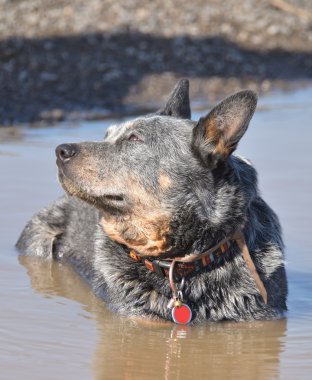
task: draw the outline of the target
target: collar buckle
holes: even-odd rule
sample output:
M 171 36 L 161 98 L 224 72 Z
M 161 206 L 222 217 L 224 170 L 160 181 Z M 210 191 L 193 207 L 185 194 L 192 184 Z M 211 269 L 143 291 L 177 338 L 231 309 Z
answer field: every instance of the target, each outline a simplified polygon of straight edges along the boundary
M 167 277 L 169 272 L 170 264 L 170 262 L 166 263 L 168 262 L 158 260 L 148 261 L 150 260 L 146 259 L 144 261 L 145 266 L 151 271 L 155 273 L 161 277 Z

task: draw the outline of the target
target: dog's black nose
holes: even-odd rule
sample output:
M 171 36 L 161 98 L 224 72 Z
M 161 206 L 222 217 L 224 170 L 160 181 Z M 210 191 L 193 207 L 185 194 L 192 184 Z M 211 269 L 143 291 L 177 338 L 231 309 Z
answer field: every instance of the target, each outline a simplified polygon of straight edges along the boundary
M 62 144 L 56 147 L 56 155 L 60 160 L 64 162 L 68 160 L 77 154 L 77 149 L 75 145 L 76 144 Z

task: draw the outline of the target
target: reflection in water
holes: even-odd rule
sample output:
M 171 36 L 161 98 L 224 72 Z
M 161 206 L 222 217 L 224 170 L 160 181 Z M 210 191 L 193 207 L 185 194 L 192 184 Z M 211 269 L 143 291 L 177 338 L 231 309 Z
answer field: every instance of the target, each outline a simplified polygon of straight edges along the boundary
M 261 323 L 246 323 L 242 324 L 226 323 L 207 326 L 182 328 L 178 326 L 165 327 L 132 326 L 129 322 L 121 324 L 119 320 L 112 324 L 108 321 L 100 322 L 101 334 L 101 339 L 94 358 L 94 367 L 97 379 L 106 379 L 105 375 L 110 374 L 109 378 L 142 379 L 150 378 L 161 379 L 190 379 L 195 375 L 197 379 L 203 379 L 208 377 L 212 379 L 225 379 L 231 377 L 245 379 L 272 379 L 277 377 L 279 369 L 279 356 L 281 349 L 280 338 L 285 333 L 286 321 L 280 321 Z
M 20 256 L 20 262 L 28 271 L 33 289 L 48 296 L 62 296 L 81 303 L 96 319 L 100 337 L 93 361 L 94 378 L 98 380 L 109 379 L 191 379 L 194 375 L 198 379 L 211 378 L 225 379 L 236 377 L 243 379 L 258 379 L 264 380 L 278 378 L 279 370 L 279 357 L 283 348 L 281 342 L 286 330 L 286 320 L 242 323 L 232 323 L 228 322 L 192 327 L 122 318 L 109 312 L 101 300 L 94 296 L 91 290 L 69 266 L 55 262 L 45 261 L 35 258 Z

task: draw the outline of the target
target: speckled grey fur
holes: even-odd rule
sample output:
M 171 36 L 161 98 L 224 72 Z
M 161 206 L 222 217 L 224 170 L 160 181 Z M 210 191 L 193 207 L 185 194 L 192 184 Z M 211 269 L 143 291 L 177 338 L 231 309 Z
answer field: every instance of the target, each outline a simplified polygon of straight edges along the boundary
M 72 144 L 79 153 L 65 162 L 59 162 L 61 181 L 66 191 L 76 196 L 65 196 L 35 215 L 26 226 L 17 244 L 22 254 L 33 255 L 70 262 L 112 309 L 124 315 L 171 319 L 167 306 L 171 293 L 167 279 L 149 271 L 143 264 L 132 261 L 129 257 L 125 246 L 107 236 L 100 221 L 103 214 L 111 216 L 118 221 L 128 220 L 131 226 L 133 208 L 142 202 L 140 210 L 147 214 L 155 211 L 154 201 L 160 211 L 169 215 L 170 226 L 167 238 L 170 243 L 169 255 L 201 251 L 231 234 L 243 223 L 246 241 L 259 274 L 268 292 L 268 305 L 263 303 L 256 285 L 236 245 L 232 245 L 224 263 L 215 269 L 199 273 L 186 279 L 184 298 L 194 312 L 193 323 L 206 321 L 268 319 L 281 317 L 286 309 L 287 287 L 280 225 L 277 216 L 259 196 L 256 172 L 249 162 L 232 154 L 239 140 L 246 130 L 255 108 L 257 97 L 250 91 L 241 92 L 225 100 L 197 123 L 190 120 L 188 81 L 182 80 L 176 87 L 163 110 L 110 129 L 104 142 Z M 153 204 L 141 199 L 135 201 L 128 189 L 130 173 L 142 190 L 146 189 Z M 205 129 L 212 120 L 217 132 L 213 138 L 207 138 Z M 80 154 L 85 160 L 79 172 L 74 165 Z M 168 189 L 160 184 L 159 173 L 164 173 L 168 182 Z M 226 148 L 216 148 L 220 135 Z M 140 137 L 140 141 L 133 141 L 128 137 L 134 133 Z M 70 186 L 64 186 L 64 177 L 70 178 Z M 125 240 L 134 234 L 123 230 Z M 112 198 L 116 193 L 120 199 Z M 142 255 L 146 253 L 142 245 Z

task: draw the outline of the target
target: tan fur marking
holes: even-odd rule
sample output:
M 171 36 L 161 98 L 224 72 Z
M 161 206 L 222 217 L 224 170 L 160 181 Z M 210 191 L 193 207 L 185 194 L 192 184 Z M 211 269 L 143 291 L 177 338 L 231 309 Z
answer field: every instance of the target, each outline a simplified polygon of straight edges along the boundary
M 101 223 L 106 234 L 112 239 L 131 248 L 136 250 L 144 255 L 157 256 L 171 248 L 168 242 L 169 227 L 171 218 L 169 213 L 164 209 L 159 200 L 152 193 L 147 191 L 138 181 L 134 176 L 129 176 L 127 183 L 127 188 L 133 203 L 131 214 L 126 217 L 113 217 L 104 213 L 100 223 Z
M 160 171 L 159 179 L 159 183 L 160 187 L 164 190 L 166 190 L 170 187 L 171 183 L 171 181 L 169 177 L 162 171 Z
M 225 158 L 230 154 L 230 150 L 226 145 L 226 141 L 225 137 L 222 132 L 217 126 L 217 124 L 216 120 L 210 117 L 207 121 L 205 127 L 207 141 L 213 145 L 214 145 L 213 153 L 215 154 L 219 154 L 224 158 Z
M 153 256 L 158 256 L 171 248 L 167 241 L 167 237 L 169 230 L 169 219 L 159 219 L 147 217 L 145 218 L 141 216 L 137 217 L 133 216 L 130 220 L 126 220 L 113 218 L 108 218 L 103 216 L 100 221 L 104 231 L 111 239 L 116 241 L 119 243 L 127 245 L 128 247 L 137 251 L 144 255 Z
M 224 159 L 229 156 L 230 152 L 229 148 L 225 145 L 225 142 L 223 138 L 221 138 L 218 142 L 215 147 L 214 151 L 215 155 L 216 153 L 221 155 Z
M 218 133 L 218 130 L 216 125 L 215 120 L 210 117 L 209 116 L 207 120 L 205 120 L 205 134 L 208 141 L 215 141 L 216 137 Z

